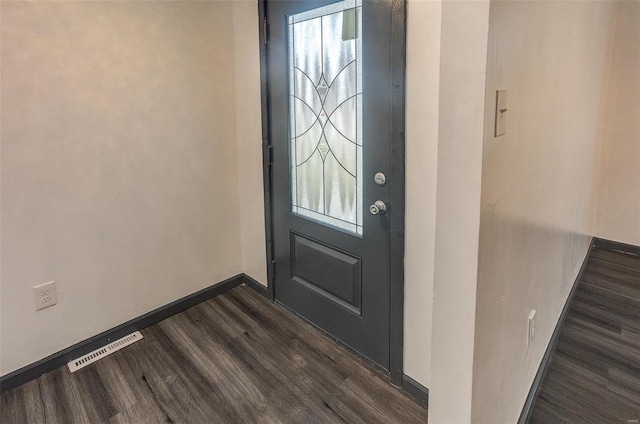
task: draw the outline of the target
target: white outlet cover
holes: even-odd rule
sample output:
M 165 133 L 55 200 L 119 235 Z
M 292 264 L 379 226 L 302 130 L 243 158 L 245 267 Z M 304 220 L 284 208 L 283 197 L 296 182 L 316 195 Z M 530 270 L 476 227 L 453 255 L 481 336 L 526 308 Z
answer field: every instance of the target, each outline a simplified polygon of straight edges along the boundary
M 57 297 L 56 290 L 55 281 L 51 281 L 34 287 L 33 289 L 34 299 L 36 311 L 55 305 L 57 302 Z

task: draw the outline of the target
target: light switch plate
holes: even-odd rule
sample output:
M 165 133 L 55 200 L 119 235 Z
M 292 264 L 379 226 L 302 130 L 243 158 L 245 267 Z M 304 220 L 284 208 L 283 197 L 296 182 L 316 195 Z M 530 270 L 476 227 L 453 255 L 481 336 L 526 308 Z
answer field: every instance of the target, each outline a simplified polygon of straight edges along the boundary
M 496 99 L 495 124 L 495 137 L 501 136 L 506 133 L 507 104 L 507 90 L 497 90 Z

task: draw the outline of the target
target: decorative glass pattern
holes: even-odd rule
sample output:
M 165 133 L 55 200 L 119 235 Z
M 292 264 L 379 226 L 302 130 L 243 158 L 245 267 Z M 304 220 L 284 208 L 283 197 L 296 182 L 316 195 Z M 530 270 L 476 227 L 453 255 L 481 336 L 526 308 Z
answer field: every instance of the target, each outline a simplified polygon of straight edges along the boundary
M 362 57 L 361 16 L 362 0 L 345 0 L 288 17 L 288 40 L 290 169 L 292 212 L 305 217 L 361 236 L 363 232 L 362 181 Z

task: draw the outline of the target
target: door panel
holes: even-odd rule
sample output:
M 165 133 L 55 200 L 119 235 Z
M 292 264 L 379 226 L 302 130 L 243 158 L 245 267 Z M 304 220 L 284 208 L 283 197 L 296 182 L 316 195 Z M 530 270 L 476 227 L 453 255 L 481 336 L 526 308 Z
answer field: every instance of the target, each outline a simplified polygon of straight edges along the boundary
M 358 315 L 361 315 L 361 259 L 348 253 L 322 243 L 291 232 L 291 271 L 292 279 L 331 301 Z
M 389 370 L 391 260 L 390 222 L 395 209 L 388 203 L 391 198 L 392 118 L 391 1 L 267 1 L 267 14 L 269 22 L 269 99 L 270 141 L 272 145 L 271 192 L 273 248 L 275 263 L 274 294 L 276 300 L 383 368 Z M 378 200 L 388 205 L 387 214 L 371 215 L 368 207 Z M 378 171 L 387 175 L 387 183 L 380 185 L 373 180 Z

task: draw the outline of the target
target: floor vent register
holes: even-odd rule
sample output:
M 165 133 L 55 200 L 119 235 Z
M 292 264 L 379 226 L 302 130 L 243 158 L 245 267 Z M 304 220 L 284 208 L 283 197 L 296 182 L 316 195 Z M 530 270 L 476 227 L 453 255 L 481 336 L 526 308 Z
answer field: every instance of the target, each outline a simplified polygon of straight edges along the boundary
M 95 362 L 104 357 L 138 341 L 143 338 L 142 334 L 138 331 L 137 331 L 97 349 L 69 362 L 68 365 L 70 372 L 74 372 L 90 364 Z

